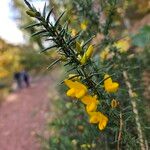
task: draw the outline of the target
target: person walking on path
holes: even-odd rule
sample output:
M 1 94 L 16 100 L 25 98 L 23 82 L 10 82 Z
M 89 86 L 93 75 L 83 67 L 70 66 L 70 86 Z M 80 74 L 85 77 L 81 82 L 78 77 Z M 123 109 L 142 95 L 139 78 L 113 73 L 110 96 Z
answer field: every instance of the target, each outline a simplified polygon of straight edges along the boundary
M 22 80 L 24 82 L 26 86 L 27 87 L 31 86 L 30 85 L 29 75 L 25 70 L 21 72 Z
M 21 73 L 19 72 L 15 72 L 14 74 L 14 78 L 17 84 L 17 86 L 19 89 L 22 88 Z

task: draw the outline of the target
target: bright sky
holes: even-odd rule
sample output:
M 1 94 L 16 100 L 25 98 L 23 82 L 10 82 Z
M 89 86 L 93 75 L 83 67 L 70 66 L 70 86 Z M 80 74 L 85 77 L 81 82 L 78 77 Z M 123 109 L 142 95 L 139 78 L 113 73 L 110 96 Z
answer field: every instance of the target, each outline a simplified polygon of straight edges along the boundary
M 15 25 L 15 21 L 13 21 L 10 17 L 12 12 L 11 11 L 9 7 L 9 2 L 10 4 L 11 0 L 0 0 L 0 21 L 1 19 L 0 24 L 0 38 L 2 38 L 8 42 L 16 44 L 23 43 L 23 41 L 24 41 L 22 32 L 18 29 L 16 23 Z
M 19 30 L 15 22 L 15 20 L 14 20 L 9 16 L 13 16 L 12 14 L 12 10 L 9 6 L 12 0 L 0 0 L 0 38 L 2 38 L 8 42 L 15 44 L 25 43 L 24 42 L 24 40 L 22 32 Z M 44 7 L 42 6 L 44 5 L 44 1 L 41 1 L 35 4 L 34 5 L 38 8 Z M 43 4 L 41 4 L 42 2 Z

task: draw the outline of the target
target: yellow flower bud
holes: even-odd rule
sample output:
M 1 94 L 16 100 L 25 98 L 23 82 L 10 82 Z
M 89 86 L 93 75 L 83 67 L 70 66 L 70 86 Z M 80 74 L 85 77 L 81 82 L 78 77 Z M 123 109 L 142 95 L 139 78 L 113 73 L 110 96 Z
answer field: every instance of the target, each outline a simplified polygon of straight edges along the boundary
M 114 98 L 111 102 L 111 106 L 112 108 L 116 108 L 119 104 L 120 103 L 116 100 Z
M 80 76 L 77 76 L 77 74 L 69 74 L 69 79 L 73 81 L 78 80 L 80 80 Z
M 88 59 L 90 59 L 93 53 L 94 49 L 93 45 L 90 45 L 87 50 L 84 54 L 80 61 L 82 63 L 80 64 L 85 64 L 86 63 Z
M 27 10 L 26 12 L 29 16 L 34 17 L 41 15 L 37 12 L 35 12 L 31 10 Z
M 80 125 L 78 125 L 78 129 L 79 131 L 83 131 L 84 130 L 84 126 Z

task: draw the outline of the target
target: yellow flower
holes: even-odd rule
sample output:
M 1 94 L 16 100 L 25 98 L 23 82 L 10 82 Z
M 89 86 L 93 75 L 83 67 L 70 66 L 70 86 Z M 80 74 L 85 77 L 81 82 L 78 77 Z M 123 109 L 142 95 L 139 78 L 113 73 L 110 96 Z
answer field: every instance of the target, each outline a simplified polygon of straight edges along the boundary
M 97 106 L 99 103 L 98 99 L 97 101 L 97 96 L 85 95 L 81 100 L 82 103 L 86 105 L 87 105 L 86 108 L 87 113 L 94 111 L 96 111 L 97 107 Z
M 129 37 L 127 37 L 125 38 L 120 40 L 115 43 L 114 45 L 121 53 L 126 52 L 127 52 L 130 47 L 130 41 Z
M 99 130 L 103 130 L 106 126 L 108 122 L 108 118 L 102 114 L 101 118 L 98 125 L 99 129 Z
M 82 63 L 80 64 L 85 64 L 90 57 L 92 56 L 94 49 L 93 45 L 90 45 L 87 50 L 84 54 L 80 61 Z
M 112 108 L 116 108 L 119 104 L 120 103 L 116 100 L 114 98 L 111 102 L 111 106 Z
M 93 114 L 95 115 L 91 115 L 89 121 L 91 123 L 95 124 L 99 122 L 100 118 L 99 114 Z M 93 112 L 92 111 L 92 113 L 93 113 Z M 95 113 L 96 113 L 96 112 L 95 111 Z
M 100 53 L 100 57 L 102 61 L 106 60 L 108 58 L 109 52 L 109 48 L 107 47 Z
M 85 95 L 81 100 L 82 103 L 86 105 L 88 105 L 92 103 L 97 103 L 98 105 L 99 101 L 97 100 L 97 96 Z
M 97 107 L 97 103 L 92 102 L 92 103 L 86 106 L 86 109 L 87 113 L 91 112 L 96 111 Z
M 113 82 L 111 78 L 107 73 L 104 77 L 104 81 L 105 79 L 104 84 L 105 91 L 110 92 L 108 93 L 113 93 L 117 91 L 119 87 L 119 83 L 115 82 Z
M 108 118 L 100 112 L 91 112 L 90 114 L 90 118 L 89 122 L 91 123 L 95 123 L 94 124 L 98 123 L 98 126 L 100 130 L 103 130 L 106 126 L 108 122 Z
M 85 21 L 81 23 L 80 26 L 83 31 L 85 31 L 87 28 L 87 22 Z
M 67 92 L 67 94 L 66 92 L 67 96 L 74 97 L 78 98 L 78 99 L 83 97 L 87 92 L 87 87 L 81 83 L 77 81 L 67 80 L 65 80 L 64 83 L 70 88 Z
M 89 114 L 90 120 L 89 118 L 89 122 L 94 124 L 99 122 L 100 120 L 101 114 L 103 113 L 99 112 L 90 112 Z
M 77 33 L 76 29 L 72 29 L 71 34 L 72 37 L 75 37 Z

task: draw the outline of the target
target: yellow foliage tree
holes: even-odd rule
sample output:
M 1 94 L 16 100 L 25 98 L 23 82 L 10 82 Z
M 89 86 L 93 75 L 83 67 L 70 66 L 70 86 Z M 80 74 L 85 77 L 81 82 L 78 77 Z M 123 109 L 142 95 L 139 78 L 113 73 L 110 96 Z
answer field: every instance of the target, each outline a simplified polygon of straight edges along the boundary
M 8 78 L 12 77 L 14 72 L 17 71 L 21 70 L 22 69 L 22 65 L 20 63 L 21 58 L 20 53 L 20 48 L 16 46 L 10 45 L 12 44 L 8 44 L 4 42 L 3 41 L 3 45 L 1 44 L 2 42 L 0 42 L 1 48 L 0 63 L 0 79 Z

